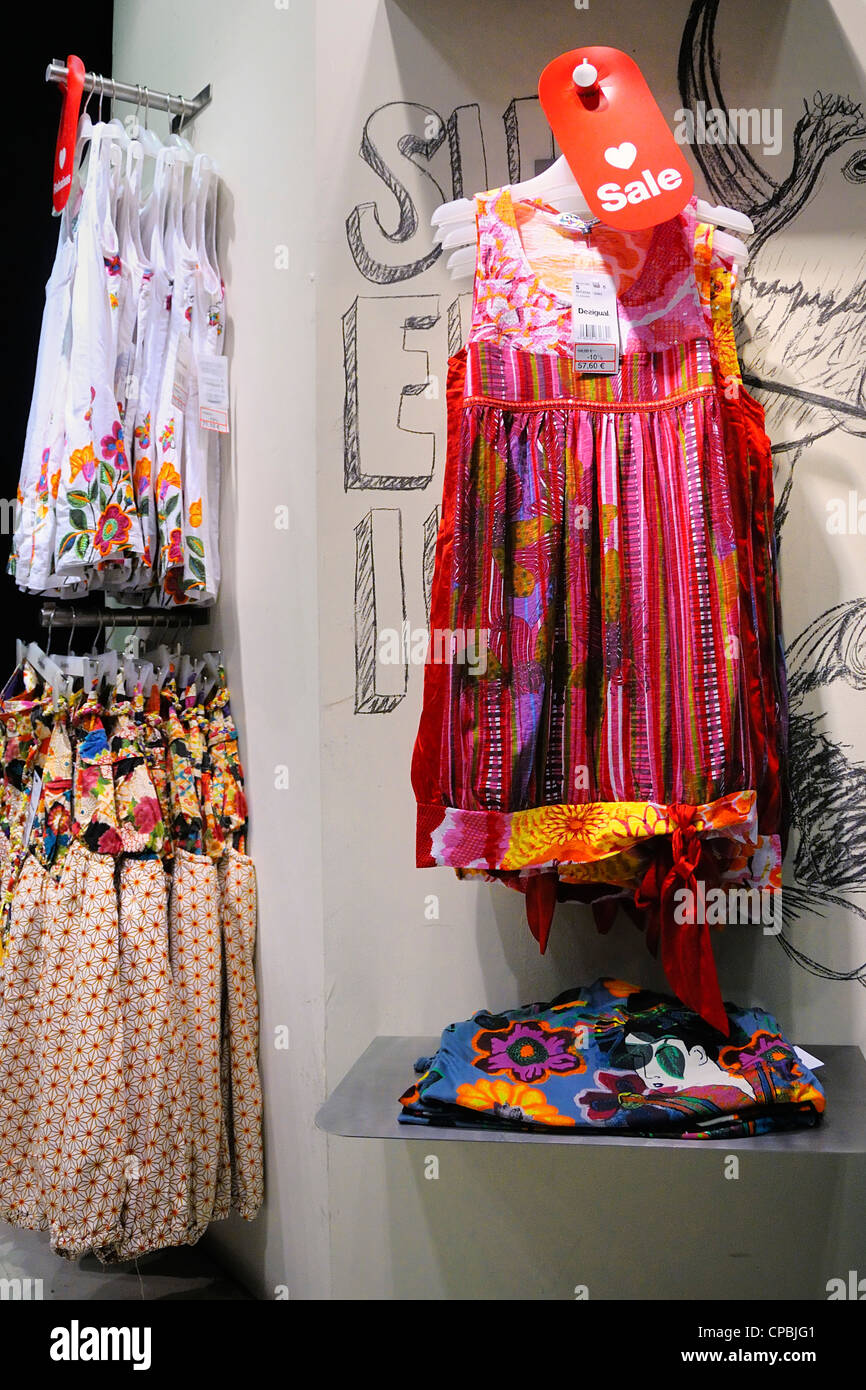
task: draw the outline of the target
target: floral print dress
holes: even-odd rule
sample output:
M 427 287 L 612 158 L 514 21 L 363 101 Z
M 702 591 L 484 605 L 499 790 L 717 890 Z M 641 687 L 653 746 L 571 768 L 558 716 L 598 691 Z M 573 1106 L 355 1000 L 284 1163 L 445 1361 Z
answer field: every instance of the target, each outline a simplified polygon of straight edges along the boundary
M 118 577 L 127 577 L 132 571 L 132 560 L 142 555 L 143 543 L 134 497 L 126 441 L 115 394 L 115 382 L 122 271 L 109 205 L 112 145 L 108 137 L 95 138 L 77 229 L 77 261 L 72 292 L 70 377 L 66 400 L 64 451 L 56 503 L 55 567 L 57 574 L 80 580 L 93 570 L 106 567 Z
M 4 775 L 0 805 L 0 862 L 6 904 L 0 990 L 0 1219 L 49 1232 L 53 1249 L 73 1257 L 89 1251 L 108 1262 L 199 1239 L 210 1222 L 235 1209 L 252 1220 L 263 1201 L 261 1092 L 258 1070 L 258 1011 L 254 965 L 256 886 L 253 862 L 245 853 L 246 803 L 224 676 L 204 701 L 193 688 L 143 691 L 83 691 L 56 703 L 42 690 L 40 678 L 25 664 L 0 696 Z M 218 788 L 218 811 L 208 806 L 211 787 Z
M 130 161 L 114 127 L 100 123 L 79 143 L 76 156 L 90 143 L 82 188 L 64 213 L 55 265 L 47 287 L 37 370 L 18 488 L 15 527 L 9 570 L 23 590 L 71 599 L 104 588 L 130 603 L 169 607 L 215 602 L 219 583 L 218 516 L 220 453 L 218 432 L 200 425 L 196 359 L 222 354 L 225 322 L 225 289 L 211 255 L 186 244 L 183 235 L 184 178 L 177 177 L 176 150 L 164 149 L 157 160 L 161 188 L 152 208 L 141 203 L 136 160 Z M 149 221 L 151 231 L 144 249 L 136 229 L 140 219 Z

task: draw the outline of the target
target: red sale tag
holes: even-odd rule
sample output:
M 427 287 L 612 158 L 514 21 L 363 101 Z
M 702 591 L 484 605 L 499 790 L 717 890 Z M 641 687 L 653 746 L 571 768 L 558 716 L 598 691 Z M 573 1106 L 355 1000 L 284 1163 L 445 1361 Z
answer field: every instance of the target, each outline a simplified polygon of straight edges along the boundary
M 608 225 L 625 229 L 648 228 L 673 217 L 685 206 L 693 191 L 693 175 L 637 65 L 628 55 L 615 49 L 601 46 L 577 49 L 559 56 L 544 69 L 539 82 L 539 97 L 551 128 L 592 213 Z M 575 83 L 575 68 L 582 85 Z
M 53 180 L 53 206 L 55 213 L 61 212 L 68 200 L 72 182 L 75 145 L 85 71 L 83 61 L 75 55 L 69 55 L 67 59 L 68 76 L 64 85 L 64 95 L 55 156 Z

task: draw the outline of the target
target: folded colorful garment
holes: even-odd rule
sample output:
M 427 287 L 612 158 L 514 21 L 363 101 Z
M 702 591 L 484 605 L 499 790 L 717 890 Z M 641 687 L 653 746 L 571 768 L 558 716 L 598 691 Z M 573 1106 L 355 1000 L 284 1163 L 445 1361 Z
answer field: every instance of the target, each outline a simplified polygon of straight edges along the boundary
M 549 1003 L 534 1003 L 496 1015 L 483 1011 L 444 1030 L 437 1053 L 414 1064 L 420 1079 L 403 1094 L 400 1122 L 520 1130 L 615 1131 L 642 1137 L 732 1138 L 817 1125 L 826 1105 L 823 1090 L 768 1012 L 725 1004 L 731 1031 L 727 1037 L 675 999 L 614 979 L 600 979 L 590 986 L 566 991 Z

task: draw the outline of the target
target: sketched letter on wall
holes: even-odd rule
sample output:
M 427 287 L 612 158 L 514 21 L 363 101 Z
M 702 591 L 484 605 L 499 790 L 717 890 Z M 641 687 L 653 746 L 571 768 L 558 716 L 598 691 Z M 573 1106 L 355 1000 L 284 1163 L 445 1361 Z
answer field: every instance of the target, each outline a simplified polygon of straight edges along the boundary
M 408 687 L 407 621 L 402 553 L 402 519 L 399 509 L 371 509 L 355 529 L 356 547 L 354 604 L 355 608 L 355 713 L 388 713 L 404 698 Z M 395 634 L 401 660 L 382 660 L 379 635 Z
M 429 628 L 432 587 L 435 565 L 435 559 L 440 517 L 440 510 L 438 506 L 426 517 L 423 526 L 422 572 L 425 608 L 427 623 Z
M 387 231 L 376 202 L 356 204 L 347 218 L 346 229 L 349 247 L 357 268 L 368 280 L 381 285 L 392 284 L 412 278 L 432 266 L 441 254 L 441 248 L 433 243 L 429 220 L 433 207 L 445 200 L 446 194 L 425 165 L 446 140 L 448 131 L 446 123 L 433 109 L 419 103 L 391 102 L 376 109 L 365 122 L 360 149 L 361 156 L 390 192 L 396 202 L 397 222 L 393 231 Z M 425 208 L 420 219 L 414 198 L 403 180 L 410 178 L 417 185 L 417 173 L 430 185 L 429 211 Z M 402 178 L 398 177 L 392 166 L 399 167 Z
M 436 462 L 435 431 L 440 407 L 429 391 L 431 346 L 423 336 L 440 322 L 438 295 L 358 297 L 342 319 L 345 381 L 344 428 L 344 487 L 395 490 L 425 488 L 431 480 Z M 388 472 L 378 472 L 373 464 L 365 466 L 364 460 L 387 460 Z M 405 381 L 411 372 L 415 380 Z

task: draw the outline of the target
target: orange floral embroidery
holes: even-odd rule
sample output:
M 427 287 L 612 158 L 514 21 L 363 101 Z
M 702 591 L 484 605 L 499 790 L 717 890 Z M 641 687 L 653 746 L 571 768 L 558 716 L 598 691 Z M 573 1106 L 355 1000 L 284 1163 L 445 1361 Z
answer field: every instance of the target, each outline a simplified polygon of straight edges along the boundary
M 140 456 L 135 464 L 134 471 L 134 483 L 136 495 L 139 498 L 149 485 L 151 474 L 151 460 L 146 456 Z
M 190 525 L 196 528 L 200 526 L 202 521 L 202 499 L 198 499 L 191 503 L 189 509 L 189 519 Z
M 564 1126 L 575 1126 L 575 1120 L 558 1112 L 549 1102 L 543 1092 L 524 1083 L 513 1084 L 500 1080 L 484 1079 L 473 1085 L 463 1084 L 457 1087 L 457 1104 L 480 1111 L 491 1111 L 497 1106 L 520 1110 L 522 1118 L 541 1124 Z
M 162 464 L 157 477 L 157 490 L 160 500 L 164 498 L 167 492 L 170 487 L 181 488 L 181 479 L 179 474 L 168 460 Z
M 92 475 L 92 470 L 88 469 L 88 465 L 95 465 L 95 456 L 92 444 L 89 443 L 80 449 L 74 450 L 70 456 L 70 480 L 74 482 L 80 472 L 86 470 Z

